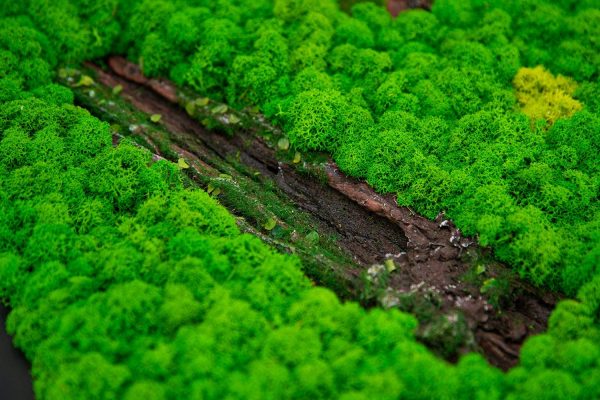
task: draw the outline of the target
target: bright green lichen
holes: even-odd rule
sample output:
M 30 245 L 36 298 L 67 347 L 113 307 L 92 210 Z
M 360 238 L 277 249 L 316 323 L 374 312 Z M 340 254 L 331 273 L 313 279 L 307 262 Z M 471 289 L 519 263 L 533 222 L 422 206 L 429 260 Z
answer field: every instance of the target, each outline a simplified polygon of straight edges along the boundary
M 600 63 L 600 12 L 594 0 L 553 2 L 540 0 L 437 0 L 431 13 L 410 11 L 393 20 L 382 7 L 367 3 L 354 5 L 351 17 L 340 12 L 335 1 L 79 0 L 0 2 L 0 294 L 13 308 L 7 327 L 32 363 L 38 398 L 343 398 L 598 398 L 599 249 L 598 162 L 600 125 L 597 82 Z M 561 303 L 551 318 L 548 333 L 529 340 L 523 347 L 520 365 L 505 376 L 487 366 L 480 356 L 469 356 L 449 367 L 413 341 L 414 319 L 397 311 L 363 311 L 354 303 L 341 304 L 327 289 L 311 288 L 295 258 L 275 254 L 256 239 L 239 234 L 233 218 L 206 193 L 182 188 L 177 165 L 151 161 L 149 154 L 125 142 L 113 148 L 109 127 L 71 104 L 72 94 L 51 84 L 56 66 L 113 53 L 126 54 L 151 75 L 164 75 L 235 107 L 256 106 L 286 130 L 293 148 L 330 151 L 341 167 L 431 218 L 444 209 L 467 234 L 475 234 L 529 281 L 579 296 Z M 539 66 L 577 81 L 577 90 L 566 84 L 565 111 L 547 113 L 544 90 L 530 90 L 518 69 Z M 553 121 L 532 124 L 516 103 L 533 104 L 531 115 Z M 528 98 L 515 96 L 512 81 L 516 74 L 518 87 Z

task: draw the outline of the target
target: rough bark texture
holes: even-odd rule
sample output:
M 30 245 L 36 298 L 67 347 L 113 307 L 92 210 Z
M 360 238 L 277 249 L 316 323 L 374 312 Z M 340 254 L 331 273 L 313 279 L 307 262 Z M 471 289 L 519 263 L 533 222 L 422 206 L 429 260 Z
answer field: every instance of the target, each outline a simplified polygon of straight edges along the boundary
M 390 14 L 395 17 L 399 15 L 402 12 L 411 9 L 419 8 L 427 10 L 430 10 L 433 2 L 433 0 L 387 0 L 387 9 Z
M 550 313 L 559 297 L 531 287 L 515 278 L 508 268 L 493 261 L 487 249 L 480 249 L 472 238 L 463 237 L 453 223 L 440 214 L 434 222 L 416 214 L 406 207 L 399 207 L 392 196 L 379 195 L 365 183 L 345 176 L 331 160 L 315 164 L 288 162 L 274 143 L 281 133 L 276 128 L 270 127 L 258 116 L 233 110 L 215 116 L 205 111 L 216 105 L 212 102 L 205 107 L 196 107 L 193 93 L 179 90 L 168 81 L 147 79 L 137 66 L 118 56 L 108 59 L 108 71 L 95 67 L 98 82 L 109 87 L 122 86 L 121 96 L 146 114 L 162 114 L 161 124 L 177 147 L 179 156 L 198 161 L 196 165 L 206 165 L 205 170 L 197 169 L 199 173 L 210 173 L 215 155 L 222 161 L 233 160 L 256 172 L 269 181 L 298 208 L 311 215 L 318 226 L 313 227 L 322 235 L 334 235 L 340 250 L 354 260 L 332 266 L 330 282 L 337 281 L 351 296 L 362 298 L 364 303 L 395 307 L 414 313 L 421 322 L 418 337 L 435 351 L 451 360 L 465 352 L 474 350 L 481 351 L 491 363 L 503 369 L 516 365 L 520 347 L 526 337 L 544 330 Z M 222 124 L 218 129 L 208 129 L 197 121 L 213 118 Z M 267 241 L 272 241 L 272 235 L 254 226 L 253 230 Z M 293 243 L 282 243 L 279 247 L 287 251 L 293 250 Z M 230 136 L 223 134 L 223 130 L 234 130 L 235 134 Z M 317 263 L 328 258 L 317 254 Z M 501 283 L 488 290 L 489 282 Z M 233 115 L 243 123 L 231 123 Z M 243 214 L 243 210 L 232 209 L 234 213 Z M 358 279 L 361 275 L 368 277 L 365 281 Z

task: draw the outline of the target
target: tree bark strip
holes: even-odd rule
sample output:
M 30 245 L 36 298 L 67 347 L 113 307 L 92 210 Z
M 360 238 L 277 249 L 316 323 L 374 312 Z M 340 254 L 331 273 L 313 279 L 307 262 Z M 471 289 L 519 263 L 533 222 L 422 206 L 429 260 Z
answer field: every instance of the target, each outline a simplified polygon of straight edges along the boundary
M 197 161 L 196 165 L 205 165 L 204 171 L 196 171 L 201 175 L 222 172 L 214 166 L 215 154 L 222 164 L 234 161 L 256 171 L 273 184 L 298 208 L 311 215 L 318 226 L 313 227 L 321 234 L 336 236 L 339 248 L 353 260 L 327 267 L 333 278 L 321 283 L 330 286 L 341 285 L 336 290 L 356 298 L 376 299 L 379 304 L 389 307 L 397 307 L 415 314 L 420 321 L 418 337 L 435 351 L 453 361 L 460 354 L 474 350 L 482 352 L 492 364 L 506 370 L 517 363 L 520 346 L 529 335 L 543 331 L 558 296 L 537 289 L 517 279 L 507 267 L 493 261 L 489 249 L 479 249 L 474 239 L 463 237 L 453 223 L 440 214 L 434 222 L 418 215 L 406 207 L 399 207 L 392 196 L 379 195 L 365 183 L 346 176 L 340 171 L 332 160 L 313 164 L 290 162 L 272 141 L 281 135 L 280 131 L 252 113 L 232 110 L 216 115 L 210 111 L 218 102 L 196 107 L 198 96 L 167 81 L 145 78 L 137 66 L 117 56 L 108 60 L 109 70 L 92 66 L 100 83 L 109 87 L 122 86 L 122 97 L 138 109 L 148 114 L 162 114 L 161 122 L 180 156 Z M 506 285 L 499 293 L 482 293 L 484 284 L 496 279 Z M 250 229 L 267 241 L 275 240 L 258 225 Z M 208 129 L 197 121 L 205 120 L 217 121 L 217 129 Z M 327 257 L 317 254 L 312 260 L 327 265 Z M 278 243 L 281 250 L 292 251 L 293 244 Z M 362 275 L 372 277 L 365 284 L 358 278 Z M 235 131 L 235 135 L 229 136 L 222 131 Z M 234 214 L 244 210 L 231 209 Z M 372 267 L 384 263 L 386 267 Z

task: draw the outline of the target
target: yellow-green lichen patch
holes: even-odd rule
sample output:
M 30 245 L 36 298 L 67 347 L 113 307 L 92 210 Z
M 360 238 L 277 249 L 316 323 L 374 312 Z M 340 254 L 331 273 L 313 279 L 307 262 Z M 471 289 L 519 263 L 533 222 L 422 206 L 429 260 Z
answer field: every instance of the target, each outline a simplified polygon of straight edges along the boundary
M 513 81 L 517 98 L 523 112 L 533 120 L 543 119 L 552 125 L 557 119 L 571 116 L 582 108 L 582 104 L 572 97 L 577 87 L 577 83 L 573 80 L 567 77 L 560 75 L 555 76 L 541 66 L 533 68 L 522 67 L 517 73 Z

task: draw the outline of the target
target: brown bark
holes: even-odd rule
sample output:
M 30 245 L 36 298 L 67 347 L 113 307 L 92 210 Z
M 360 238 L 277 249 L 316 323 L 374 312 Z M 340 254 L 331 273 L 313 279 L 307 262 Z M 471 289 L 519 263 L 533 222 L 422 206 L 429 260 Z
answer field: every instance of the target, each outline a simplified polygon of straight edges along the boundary
M 397 17 L 401 12 L 406 11 L 410 9 L 414 9 L 418 8 L 430 10 L 433 2 L 432 0 L 388 0 L 387 5 L 387 10 L 393 17 Z

